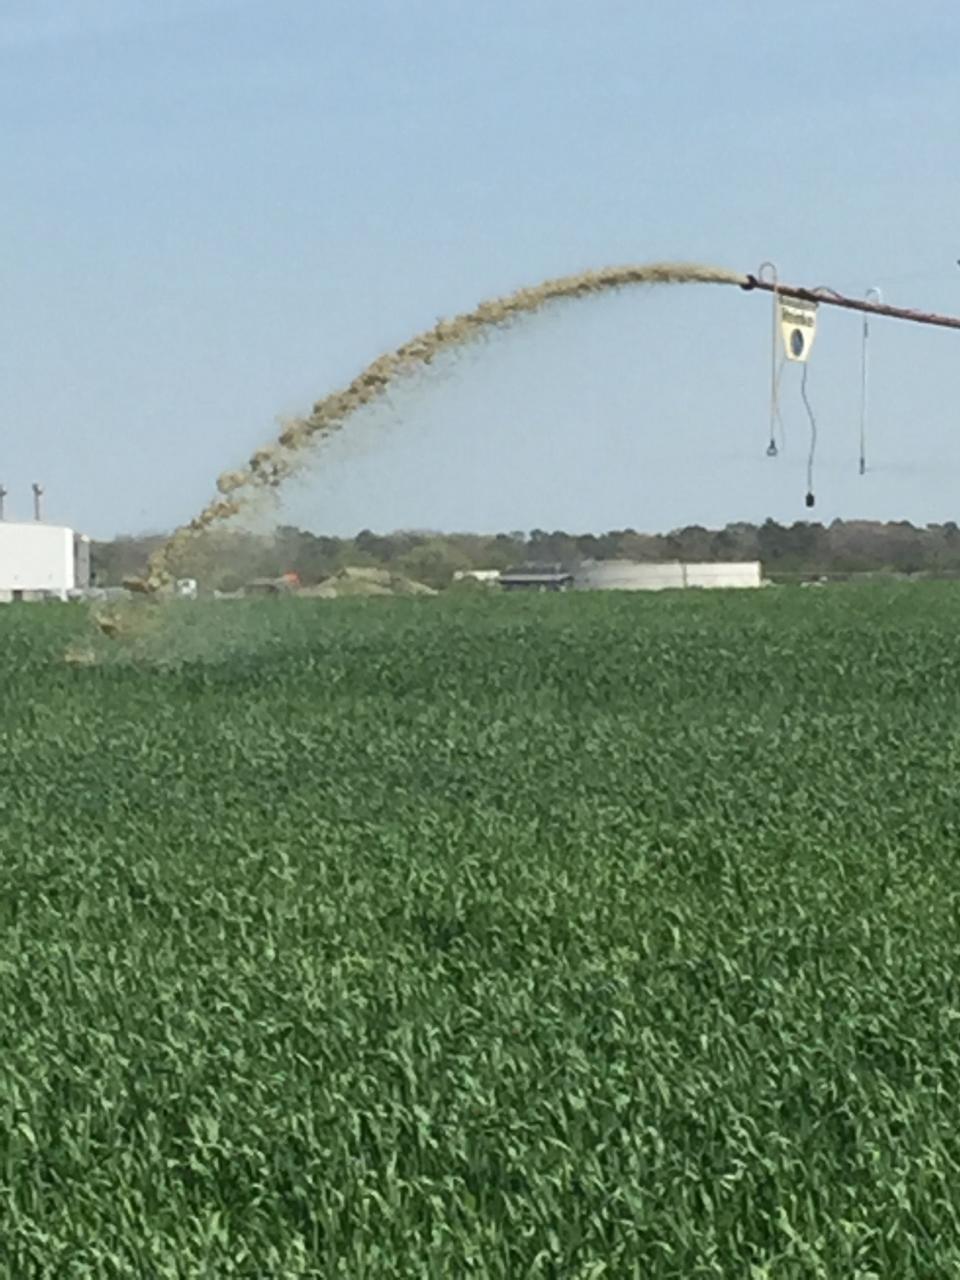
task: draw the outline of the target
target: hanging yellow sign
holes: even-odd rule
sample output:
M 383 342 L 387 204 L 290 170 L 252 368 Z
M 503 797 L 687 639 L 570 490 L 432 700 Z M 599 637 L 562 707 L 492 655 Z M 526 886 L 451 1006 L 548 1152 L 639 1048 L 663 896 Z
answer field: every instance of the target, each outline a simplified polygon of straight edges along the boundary
M 781 330 L 786 358 L 792 361 L 806 362 L 816 336 L 816 320 L 818 304 L 810 301 L 781 297 L 778 299 Z

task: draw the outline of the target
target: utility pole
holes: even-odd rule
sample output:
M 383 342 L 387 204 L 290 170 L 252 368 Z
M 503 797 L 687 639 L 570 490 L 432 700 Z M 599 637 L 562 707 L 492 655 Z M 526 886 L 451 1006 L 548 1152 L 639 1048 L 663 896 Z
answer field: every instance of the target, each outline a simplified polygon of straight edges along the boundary
M 42 499 L 44 492 L 43 488 L 35 481 L 32 486 L 34 502 L 34 515 L 35 521 L 40 522 L 42 519 Z

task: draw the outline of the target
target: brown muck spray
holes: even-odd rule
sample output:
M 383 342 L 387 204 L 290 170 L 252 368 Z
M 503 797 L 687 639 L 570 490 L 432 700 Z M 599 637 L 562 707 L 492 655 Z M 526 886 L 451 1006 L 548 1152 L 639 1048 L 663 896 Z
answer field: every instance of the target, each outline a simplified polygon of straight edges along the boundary
M 216 482 L 219 494 L 187 525 L 176 531 L 151 560 L 148 576 L 141 586 L 150 592 L 169 582 L 177 555 L 193 536 L 242 512 L 258 492 L 277 488 L 303 464 L 311 446 L 340 429 L 353 414 L 380 398 L 393 383 L 431 364 L 435 359 L 517 319 L 537 313 L 553 303 L 603 294 L 631 286 L 696 283 L 746 286 L 747 277 L 724 269 L 700 264 L 665 262 L 607 268 L 554 279 L 483 303 L 470 312 L 437 323 L 435 327 L 417 335 L 393 351 L 379 356 L 350 384 L 318 401 L 309 415 L 286 424 L 275 441 L 255 451 L 244 468 L 223 473 Z
M 393 383 L 431 364 L 436 357 L 470 343 L 484 334 L 564 300 L 594 296 L 632 286 L 695 283 L 738 285 L 745 291 L 765 291 L 815 308 L 824 305 L 939 327 L 960 329 L 960 318 L 891 306 L 875 298 L 855 299 L 826 288 L 811 289 L 780 283 L 775 276 L 746 275 L 707 265 L 665 262 L 603 269 L 555 279 L 480 304 L 475 310 L 438 323 L 394 350 L 378 357 L 348 385 L 318 401 L 309 415 L 286 423 L 275 441 L 256 450 L 244 467 L 223 473 L 217 481 L 218 495 L 188 524 L 177 530 L 151 560 L 147 579 L 125 582 L 129 588 L 150 594 L 170 581 L 177 555 L 194 536 L 241 513 L 259 492 L 276 489 L 302 466 L 311 446 L 342 428 L 353 414 L 380 398 Z M 780 418 L 776 403 L 778 377 L 772 386 L 771 455 L 777 452 L 773 431 L 773 415 Z M 803 392 L 815 443 L 816 427 L 803 384 Z M 812 492 L 808 491 L 807 504 L 812 505 Z

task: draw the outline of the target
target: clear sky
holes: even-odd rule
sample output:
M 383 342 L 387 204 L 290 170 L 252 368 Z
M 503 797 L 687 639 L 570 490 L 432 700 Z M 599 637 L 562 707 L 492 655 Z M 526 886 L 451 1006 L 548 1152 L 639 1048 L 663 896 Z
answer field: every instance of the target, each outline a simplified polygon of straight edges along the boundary
M 809 0 L 794 6 L 737 0 L 0 0 L 0 472 L 12 514 L 27 514 L 31 480 L 46 484 L 49 515 L 99 535 L 173 527 L 208 499 L 216 476 L 274 434 L 278 416 L 305 410 L 385 348 L 485 297 L 589 266 L 674 257 L 750 270 L 773 258 L 785 280 L 860 292 L 876 284 L 892 302 L 960 312 L 960 6 L 951 0 Z M 652 529 L 744 519 L 803 519 L 805 427 L 797 377 L 785 376 L 786 456 L 766 460 L 770 301 L 729 289 L 671 288 L 565 307 L 446 362 L 347 430 L 285 498 L 279 516 L 340 534 L 366 527 Z M 816 518 L 958 519 L 960 335 L 878 320 L 872 328 L 871 473 L 857 476 L 859 319 L 824 311 L 810 369 L 810 394 L 820 423 Z

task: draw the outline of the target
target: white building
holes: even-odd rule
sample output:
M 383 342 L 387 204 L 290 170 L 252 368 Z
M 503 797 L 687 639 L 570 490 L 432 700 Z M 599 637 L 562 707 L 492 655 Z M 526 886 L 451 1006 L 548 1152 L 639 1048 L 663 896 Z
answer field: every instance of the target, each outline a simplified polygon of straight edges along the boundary
M 68 528 L 36 522 L 0 521 L 0 602 L 51 597 L 65 601 L 72 590 L 89 587 L 90 571 L 90 539 Z
M 585 562 L 575 575 L 575 587 L 581 590 L 654 590 L 696 588 L 739 588 L 760 587 L 763 582 L 760 561 L 687 563 L 681 562 L 637 562 L 622 560 Z
M 688 562 L 683 565 L 686 587 L 719 588 L 756 588 L 762 585 L 762 567 L 759 561 L 747 562 Z

